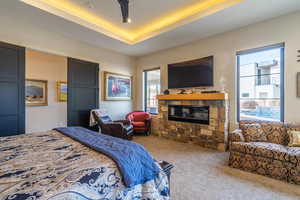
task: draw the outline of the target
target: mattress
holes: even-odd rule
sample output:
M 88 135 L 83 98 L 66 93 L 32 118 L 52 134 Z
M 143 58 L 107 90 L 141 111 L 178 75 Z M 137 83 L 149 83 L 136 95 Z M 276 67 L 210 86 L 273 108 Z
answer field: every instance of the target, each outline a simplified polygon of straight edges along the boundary
M 120 172 L 115 162 L 105 155 L 93 150 L 70 138 L 63 135 L 56 131 L 50 131 L 46 132 L 36 133 L 9 137 L 4 137 L 0 138 L 0 200 L 30 200 L 34 199 L 43 200 L 90 200 L 94 199 L 113 200 L 133 200 L 137 199 L 158 200 L 170 200 L 168 179 L 165 173 L 161 170 L 157 178 L 142 184 L 129 188 L 124 186 Z

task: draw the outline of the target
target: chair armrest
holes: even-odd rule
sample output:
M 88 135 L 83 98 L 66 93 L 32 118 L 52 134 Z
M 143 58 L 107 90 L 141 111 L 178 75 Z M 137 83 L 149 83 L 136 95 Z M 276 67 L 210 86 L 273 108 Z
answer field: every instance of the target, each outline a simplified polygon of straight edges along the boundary
M 116 128 L 123 129 L 123 123 L 117 122 L 108 122 L 110 123 L 105 123 L 105 125 L 109 127 L 111 129 L 112 128 Z
M 130 120 L 115 120 L 117 121 L 112 121 L 116 123 L 121 123 L 125 125 L 130 125 L 131 124 Z
M 132 133 L 133 129 L 132 125 L 126 126 L 124 126 L 124 124 L 120 122 L 108 122 L 110 123 L 105 123 L 105 129 L 103 129 L 102 133 L 106 134 L 111 136 L 120 138 L 130 140 L 132 139 Z M 131 130 L 130 128 L 131 126 Z
M 230 143 L 233 142 L 245 142 L 245 140 L 241 129 L 237 129 L 235 130 L 229 134 L 230 138 Z

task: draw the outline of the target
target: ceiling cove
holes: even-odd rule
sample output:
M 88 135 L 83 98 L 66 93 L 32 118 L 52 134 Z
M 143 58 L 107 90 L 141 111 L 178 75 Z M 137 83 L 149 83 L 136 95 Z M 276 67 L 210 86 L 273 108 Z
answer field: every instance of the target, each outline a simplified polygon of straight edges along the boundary
M 168 13 L 162 16 L 140 26 L 129 30 L 123 28 L 91 12 L 86 8 L 67 0 L 20 0 L 23 2 L 30 5 L 73 22 L 81 25 L 110 37 L 131 45 L 133 45 L 183 25 L 213 14 L 217 12 L 235 5 L 245 0 L 199 0 L 189 5 Z

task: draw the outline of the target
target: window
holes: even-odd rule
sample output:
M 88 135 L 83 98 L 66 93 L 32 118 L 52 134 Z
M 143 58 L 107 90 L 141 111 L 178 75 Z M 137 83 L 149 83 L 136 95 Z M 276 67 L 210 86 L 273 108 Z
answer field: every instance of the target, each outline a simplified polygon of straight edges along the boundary
M 257 120 L 280 121 L 284 121 L 284 88 L 283 84 L 284 64 L 284 44 L 277 44 L 277 45 L 239 52 L 237 54 L 237 61 L 238 65 L 237 74 L 237 113 L 238 120 Z
M 244 93 L 243 92 L 242 97 L 249 97 L 251 95 L 248 93 Z
M 144 71 L 144 101 L 145 111 L 150 113 L 153 114 L 157 114 L 158 112 L 158 102 L 156 98 L 157 95 L 160 94 L 160 69 L 153 69 L 155 70 L 150 70 Z
M 259 95 L 260 98 L 267 98 L 268 96 L 268 92 L 260 92 Z

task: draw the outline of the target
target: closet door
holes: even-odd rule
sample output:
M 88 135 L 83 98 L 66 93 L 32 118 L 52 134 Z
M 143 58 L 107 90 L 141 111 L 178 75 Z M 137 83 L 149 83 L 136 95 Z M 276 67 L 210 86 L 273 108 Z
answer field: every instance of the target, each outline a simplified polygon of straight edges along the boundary
M 89 120 L 90 110 L 94 109 L 99 107 L 99 64 L 80 60 L 71 58 L 68 58 L 68 126 L 78 126 L 89 127 Z
M 25 48 L 12 45 L 0 42 L 0 137 L 16 135 L 25 133 L 25 96 L 24 98 L 25 90 Z

